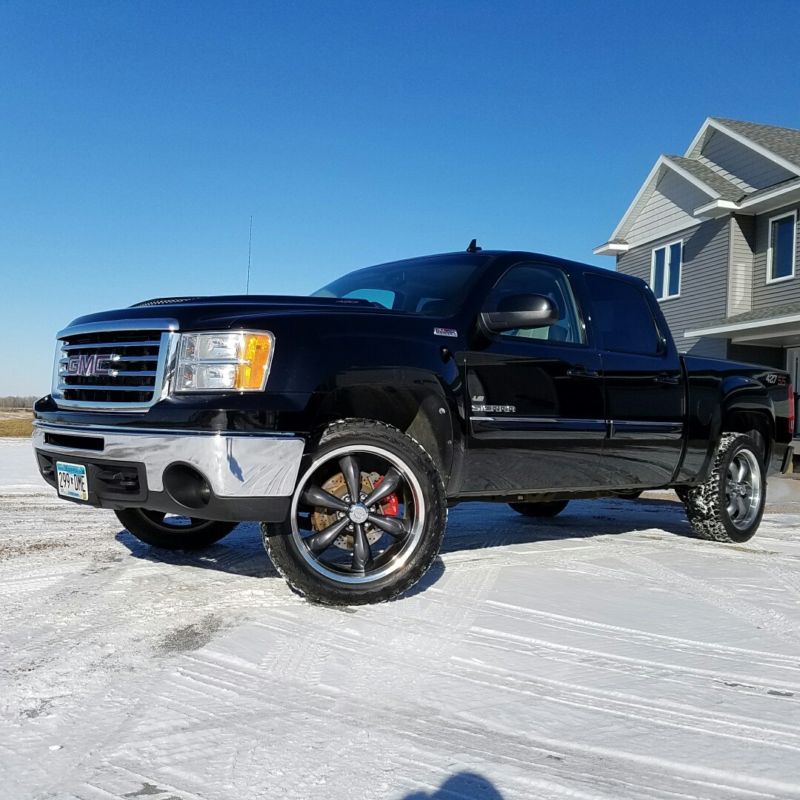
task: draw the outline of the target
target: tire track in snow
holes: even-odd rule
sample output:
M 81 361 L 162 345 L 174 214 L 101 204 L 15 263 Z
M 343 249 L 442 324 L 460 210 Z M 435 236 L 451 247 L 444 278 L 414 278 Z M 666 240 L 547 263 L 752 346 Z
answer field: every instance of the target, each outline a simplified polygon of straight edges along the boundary
M 768 797 L 785 799 L 799 794 L 799 784 L 731 772 L 628 751 L 498 727 L 479 712 L 468 712 L 455 718 L 441 715 L 441 710 L 410 701 L 402 707 L 382 702 L 379 695 L 371 705 L 369 718 L 370 732 L 393 755 L 393 766 L 400 767 L 404 758 L 417 765 L 429 753 L 438 751 L 444 739 L 452 751 L 473 764 L 509 768 L 511 777 L 503 783 L 503 792 L 517 788 L 509 797 L 529 797 L 532 786 L 548 791 L 547 796 L 558 797 L 585 791 L 588 797 L 631 798 L 652 797 Z M 212 664 L 192 656 L 193 668 L 182 669 L 184 679 L 196 684 L 195 690 L 202 696 L 215 698 L 224 710 L 233 698 L 248 709 L 254 728 L 244 728 L 243 735 L 263 739 L 271 710 L 279 708 L 284 720 L 301 719 L 311 703 L 325 710 L 313 732 L 312 743 L 331 735 L 348 752 L 347 746 L 357 741 L 365 708 L 353 697 L 341 694 L 332 687 L 319 687 L 310 695 L 302 685 L 283 683 L 279 699 L 264 693 L 260 674 L 256 666 Z M 282 797 L 309 799 L 340 796 L 333 791 L 338 786 L 352 785 L 352 777 L 338 761 L 341 782 L 324 780 L 317 771 L 312 782 L 293 774 L 291 786 L 283 787 Z M 155 757 L 154 767 L 144 778 L 156 783 L 162 779 L 164 757 L 157 754 L 171 751 L 170 738 L 183 733 L 167 729 L 155 739 L 146 719 L 138 722 L 139 731 L 149 731 L 144 751 L 137 753 L 139 760 Z M 308 735 L 302 724 L 286 732 L 286 741 L 293 742 Z M 180 698 L 184 680 L 163 688 L 173 697 Z M 360 764 L 361 774 L 371 774 L 375 765 L 366 759 Z M 634 782 L 631 769 L 643 767 Z M 131 752 L 130 743 L 122 743 L 125 752 Z M 173 765 L 176 755 L 171 752 L 168 762 Z M 185 784 L 188 792 L 194 791 L 192 782 Z
M 795 622 L 774 609 L 765 609 L 733 594 L 729 590 L 718 587 L 707 581 L 702 581 L 683 573 L 665 566 L 654 559 L 639 555 L 629 559 L 642 573 L 659 581 L 662 586 L 666 586 L 681 594 L 687 595 L 707 603 L 728 614 L 744 621 L 756 628 L 766 630 L 777 636 L 800 643 L 800 633 Z
M 648 721 L 656 725 L 703 735 L 711 735 L 793 753 L 800 764 L 800 731 L 793 725 L 759 725 L 756 719 L 719 714 L 714 710 L 691 705 L 660 702 L 649 697 L 620 692 L 611 692 L 582 685 L 538 677 L 531 678 L 524 674 L 465 659 L 458 659 L 459 677 L 483 688 L 497 687 L 502 691 L 517 696 L 538 699 L 641 722 Z M 495 683 L 486 679 L 487 674 L 496 678 Z
M 471 634 L 476 643 L 503 650 L 533 654 L 548 660 L 565 661 L 575 665 L 584 665 L 593 669 L 607 668 L 612 671 L 631 672 L 653 679 L 682 680 L 703 678 L 731 685 L 760 688 L 766 693 L 773 688 L 800 695 L 800 679 L 796 682 L 760 678 L 747 673 L 709 669 L 617 654 L 586 647 L 573 646 L 529 636 L 476 627 Z
M 559 630 L 573 630 L 582 635 L 596 635 L 614 641 L 622 641 L 654 647 L 666 648 L 671 652 L 675 651 L 740 661 L 745 658 L 752 664 L 797 672 L 800 678 L 800 655 L 787 655 L 706 641 L 702 641 L 594 621 L 516 605 L 505 602 L 489 600 L 487 605 L 499 613 L 514 616 L 521 619 L 531 619 L 542 625 Z

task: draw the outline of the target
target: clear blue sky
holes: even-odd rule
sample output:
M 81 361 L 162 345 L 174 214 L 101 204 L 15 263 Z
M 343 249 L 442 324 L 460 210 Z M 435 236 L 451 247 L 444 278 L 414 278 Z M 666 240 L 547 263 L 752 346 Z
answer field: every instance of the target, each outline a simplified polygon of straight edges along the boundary
M 155 295 L 244 291 L 249 217 L 254 215 L 252 292 L 306 294 L 344 271 L 379 261 L 464 248 L 473 235 L 487 248 L 522 248 L 612 266 L 613 260 L 592 256 L 592 248 L 606 239 L 660 152 L 682 153 L 708 114 L 800 128 L 800 74 L 797 61 L 800 7 L 797 2 L 401 2 L 46 2 L 0 0 L 0 301 L 5 333 L 0 351 L 0 394 L 48 392 L 55 332 L 79 314 L 122 306 Z

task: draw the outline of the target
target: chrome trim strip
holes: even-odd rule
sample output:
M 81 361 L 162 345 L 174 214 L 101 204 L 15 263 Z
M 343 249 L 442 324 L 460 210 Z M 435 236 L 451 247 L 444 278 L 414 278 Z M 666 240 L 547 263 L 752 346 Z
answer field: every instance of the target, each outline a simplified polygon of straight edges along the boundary
M 470 416 L 470 421 L 486 421 L 504 423 L 541 424 L 553 425 L 559 427 L 566 427 L 584 424 L 603 425 L 607 424 L 605 419 L 563 418 L 551 418 L 532 416 L 523 416 L 505 415 L 500 417 Z
M 649 441 L 660 442 L 680 440 L 683 436 L 684 426 L 682 422 L 674 421 L 653 421 L 611 420 L 609 426 L 609 443 L 638 442 L 645 443 Z
M 69 384 L 59 383 L 57 389 L 62 390 L 113 391 L 122 393 L 127 392 L 142 392 L 155 390 L 157 388 L 154 384 L 140 385 L 117 385 L 95 384 Z M 127 373 L 131 375 L 137 373 Z M 73 401 L 77 403 L 83 401 Z M 155 373 L 150 374 L 155 375 Z
M 108 342 L 99 342 L 84 344 L 63 344 L 61 349 L 64 351 L 83 349 L 93 349 L 123 347 L 155 347 L 160 345 L 159 340 L 146 340 L 148 341 Z M 155 361 L 155 356 L 146 356 L 140 358 L 148 358 Z M 67 333 L 64 338 L 68 338 L 69 336 L 78 334 Z
M 40 428 L 47 432 L 59 432 L 69 435 L 79 434 L 84 431 L 89 435 L 98 435 L 122 433 L 132 435 L 139 435 L 190 436 L 204 436 L 208 437 L 223 436 L 227 437 L 296 438 L 300 435 L 293 432 L 202 431 L 185 429 L 163 428 L 137 428 L 126 426 L 117 426 L 87 423 L 73 424 L 62 423 L 56 424 L 35 420 L 33 424 L 34 428 Z
M 656 421 L 644 420 L 640 421 L 632 420 L 610 420 L 615 427 L 622 429 L 651 430 L 679 430 L 683 428 L 683 423 L 678 421 Z
M 68 336 L 111 331 L 144 331 L 148 330 L 173 332 L 179 330 L 179 322 L 173 318 L 134 318 L 130 319 L 122 319 L 71 325 L 55 334 L 58 340 Z
M 126 356 L 118 354 L 112 354 L 112 357 L 108 363 L 114 364 L 129 363 L 157 362 L 157 355 L 141 356 Z M 59 359 L 59 364 L 66 364 L 71 360 L 67 356 Z
M 605 420 L 597 419 L 565 418 L 561 419 L 541 417 L 503 415 L 491 417 L 470 417 L 472 435 L 478 438 L 484 437 L 496 439 L 500 438 L 526 440 L 552 440 L 564 437 L 600 442 L 606 439 L 608 432 L 608 425 Z
M 287 497 L 293 494 L 306 441 L 299 436 L 249 435 L 232 435 L 225 433 L 205 433 L 201 435 L 187 435 L 177 432 L 121 432 L 117 431 L 93 432 L 93 439 L 102 439 L 103 450 L 93 450 L 45 443 L 46 432 L 57 432 L 74 436 L 76 429 L 68 426 L 37 424 L 33 433 L 33 449 L 52 455 L 62 455 L 80 460 L 120 461 L 143 464 L 146 472 L 148 489 L 157 492 L 164 491 L 163 473 L 173 463 L 187 464 L 198 470 L 207 480 L 216 496 L 227 499 L 244 498 Z

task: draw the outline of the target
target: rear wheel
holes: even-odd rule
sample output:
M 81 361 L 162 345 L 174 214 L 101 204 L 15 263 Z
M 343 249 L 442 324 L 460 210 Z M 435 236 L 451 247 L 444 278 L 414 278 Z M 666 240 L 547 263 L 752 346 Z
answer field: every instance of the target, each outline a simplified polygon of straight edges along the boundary
M 446 523 L 446 501 L 442 482 L 431 458 L 414 440 L 386 424 L 364 420 L 348 420 L 328 427 L 315 451 L 306 457 L 286 522 L 262 525 L 265 545 L 271 559 L 293 590 L 313 601 L 333 605 L 364 604 L 389 600 L 410 588 L 424 575 L 439 551 Z
M 749 540 L 756 533 L 763 515 L 766 496 L 766 476 L 758 443 L 749 434 L 731 433 L 722 435 L 711 473 L 703 484 L 695 487 L 681 487 L 679 494 L 684 503 L 688 518 L 694 531 L 699 537 L 722 542 L 741 543 Z
M 555 517 L 565 509 L 568 504 L 569 500 L 561 500 L 559 501 L 553 501 L 537 503 L 510 503 L 509 506 L 516 512 L 528 517 Z
M 238 523 L 208 520 L 191 517 L 178 516 L 140 508 L 132 508 L 114 512 L 119 520 L 131 534 L 143 542 L 152 546 L 168 549 L 179 549 L 188 550 L 205 548 L 221 539 L 234 529 Z

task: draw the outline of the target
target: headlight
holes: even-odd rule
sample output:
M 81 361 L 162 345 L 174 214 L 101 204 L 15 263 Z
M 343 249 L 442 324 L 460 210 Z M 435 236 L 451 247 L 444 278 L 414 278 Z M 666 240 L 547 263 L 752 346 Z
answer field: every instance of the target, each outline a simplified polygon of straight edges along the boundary
M 268 375 L 274 347 L 274 336 L 268 332 L 233 332 L 183 333 L 180 338 L 174 390 L 178 392 L 229 391 L 260 391 L 264 389 Z

